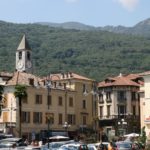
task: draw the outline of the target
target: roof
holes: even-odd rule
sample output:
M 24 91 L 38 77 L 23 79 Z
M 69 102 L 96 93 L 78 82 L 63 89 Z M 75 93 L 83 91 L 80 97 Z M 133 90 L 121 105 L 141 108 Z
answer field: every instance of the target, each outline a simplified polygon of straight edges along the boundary
M 23 35 L 22 39 L 17 49 L 18 50 L 31 50 L 31 49 L 25 35 Z
M 41 78 L 38 77 L 32 74 L 23 72 L 17 72 L 19 71 L 15 72 L 14 73 L 14 74 L 12 78 L 7 82 L 7 85 L 12 85 L 23 84 L 29 86 L 27 85 L 32 85 L 30 83 L 30 79 L 33 79 L 34 81 L 35 82 L 33 83 L 40 84 L 41 80 L 42 82 Z
M 69 72 L 67 73 L 63 74 L 65 73 L 51 74 L 50 76 L 51 80 L 55 81 L 56 79 L 56 81 L 59 80 L 73 79 L 84 80 L 90 81 L 94 81 L 95 80 L 79 75 L 75 73 Z
M 150 75 L 150 71 L 148 71 L 138 74 L 141 76 L 145 76 Z
M 126 76 L 120 75 L 116 77 L 110 78 L 106 78 L 105 81 L 100 82 L 98 85 L 98 87 L 102 87 L 117 86 L 135 86 L 139 87 L 141 84 L 139 81 L 138 83 L 134 81 L 135 79 L 140 78 L 140 76 L 136 74 L 131 74 L 129 75 L 124 75 Z
M 0 77 L 12 77 L 13 75 L 13 73 L 4 72 L 0 72 Z

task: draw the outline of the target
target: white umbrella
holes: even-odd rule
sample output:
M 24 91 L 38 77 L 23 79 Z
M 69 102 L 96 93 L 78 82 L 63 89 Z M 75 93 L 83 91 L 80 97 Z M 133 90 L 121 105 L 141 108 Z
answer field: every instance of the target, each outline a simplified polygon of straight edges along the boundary
M 69 139 L 69 137 L 63 136 L 52 136 L 54 137 L 50 137 L 49 139 L 53 140 L 57 139 L 55 140 L 60 139 Z
M 124 135 L 124 137 L 138 137 L 140 135 L 136 133 L 132 133 Z

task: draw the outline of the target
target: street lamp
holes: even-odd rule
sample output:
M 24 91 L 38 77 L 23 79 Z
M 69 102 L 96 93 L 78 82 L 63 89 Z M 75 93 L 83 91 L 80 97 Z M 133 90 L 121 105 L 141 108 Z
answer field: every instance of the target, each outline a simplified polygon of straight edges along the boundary
M 71 125 L 67 123 L 69 122 L 65 122 L 63 126 L 65 130 L 66 135 L 68 136 L 68 129 Z
M 99 95 L 97 89 L 96 82 L 94 82 L 92 86 L 92 89 L 89 93 L 88 90 L 87 91 L 86 86 L 83 92 L 84 97 L 85 96 L 89 96 L 87 95 L 92 94 L 92 112 L 94 124 L 95 136 L 96 141 L 97 139 L 97 126 L 98 128 L 97 123 L 98 116 L 97 113 L 97 96 Z
M 124 135 L 126 131 L 124 126 L 128 125 L 127 124 L 127 123 L 123 118 L 119 121 L 118 122 L 118 126 L 122 127 L 121 128 L 117 130 L 119 130 L 119 135 L 123 135 L 122 136 Z
M 47 101 L 48 109 L 49 109 L 51 97 L 50 96 L 51 88 L 51 84 L 50 73 L 46 79 L 46 83 L 47 93 Z M 48 127 L 47 125 L 48 135 L 48 150 L 49 148 L 49 142 L 50 130 L 51 116 L 50 114 L 47 114 L 46 118 L 47 116 L 47 121 Z
M 48 135 L 48 149 L 49 147 L 49 142 L 50 132 L 50 128 L 51 118 L 51 114 L 47 114 L 46 119 L 47 117 L 47 121 L 48 127 L 47 125 Z

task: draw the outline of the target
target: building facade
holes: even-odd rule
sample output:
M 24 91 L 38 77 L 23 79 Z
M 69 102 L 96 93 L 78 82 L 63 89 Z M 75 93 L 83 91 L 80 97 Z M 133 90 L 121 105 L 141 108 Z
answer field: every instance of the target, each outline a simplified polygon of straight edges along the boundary
M 69 72 L 65 73 L 51 74 L 46 77 L 39 77 L 32 74 L 32 56 L 31 49 L 24 34 L 16 52 L 16 71 L 10 74 L 6 73 L 2 73 L 0 77 L 0 84 L 4 84 L 4 95 L 3 93 L 4 101 L 3 106 L 0 118 L 1 131 L 5 133 L 11 133 L 18 137 L 19 133 L 19 126 L 18 124 L 19 112 L 18 98 L 14 96 L 15 89 L 16 85 L 25 85 L 26 87 L 27 97 L 22 99 L 21 125 L 22 136 L 23 136 L 29 139 L 40 138 L 55 135 L 63 135 L 68 133 L 70 137 L 74 137 L 86 129 L 93 128 L 92 120 L 93 116 L 93 112 L 92 108 L 93 102 L 93 97 L 90 93 L 87 97 L 83 93 L 85 87 L 90 91 L 92 90 L 92 86 L 95 81 L 93 80 L 77 74 Z
M 106 78 L 105 81 L 99 83 L 98 88 L 100 94 L 99 95 L 98 113 L 99 119 L 99 123 L 101 136 L 105 134 L 109 137 L 116 136 L 122 136 L 128 133 L 135 132 L 139 133 L 140 131 L 140 104 L 139 93 L 139 88 L 142 83 L 142 78 L 138 75 L 135 74 L 125 75 L 120 74 L 119 76 L 111 78 Z
M 150 104 L 150 90 L 149 92 L 150 86 L 150 73 L 149 71 L 147 72 L 141 73 L 141 77 L 142 76 L 144 80 L 144 84 L 145 85 L 141 86 L 140 91 L 140 100 L 141 116 L 141 128 L 145 127 L 145 130 L 147 138 L 147 142 L 150 142 L 150 108 L 149 110 Z

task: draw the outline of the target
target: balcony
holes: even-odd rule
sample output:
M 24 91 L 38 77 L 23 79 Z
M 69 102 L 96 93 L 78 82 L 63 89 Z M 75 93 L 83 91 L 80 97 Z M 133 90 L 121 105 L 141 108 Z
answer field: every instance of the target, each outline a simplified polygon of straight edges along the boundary
M 99 120 L 110 120 L 118 118 L 118 116 L 112 115 L 106 115 L 104 116 L 99 116 Z

